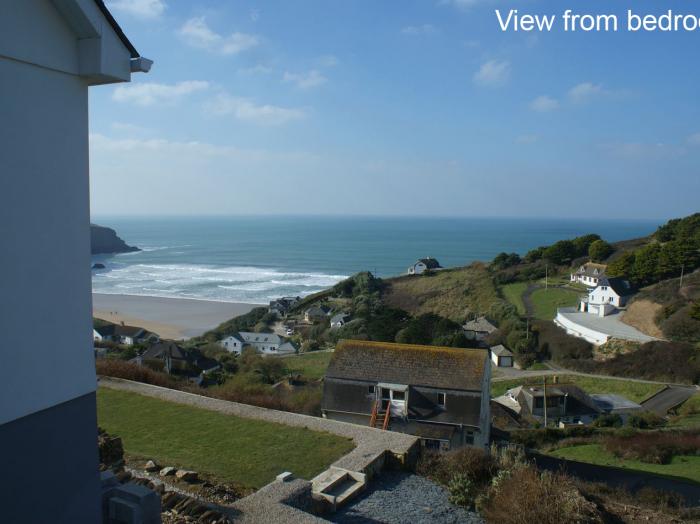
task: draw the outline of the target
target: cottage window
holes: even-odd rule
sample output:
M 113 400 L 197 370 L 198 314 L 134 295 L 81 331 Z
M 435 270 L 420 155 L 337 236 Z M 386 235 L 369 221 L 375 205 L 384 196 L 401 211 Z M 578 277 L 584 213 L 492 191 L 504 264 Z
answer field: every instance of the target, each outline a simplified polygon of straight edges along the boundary
M 445 407 L 446 403 L 446 394 L 443 392 L 441 392 L 437 394 L 437 400 L 438 406 L 443 407 Z
M 474 432 L 472 431 L 467 431 L 465 434 L 465 444 L 472 445 L 474 444 Z
M 368 389 L 368 394 L 373 395 L 374 395 L 375 391 L 375 387 L 373 386 L 369 386 Z
M 403 391 L 394 390 L 392 393 L 393 400 L 397 401 L 401 401 L 405 400 L 405 392 Z

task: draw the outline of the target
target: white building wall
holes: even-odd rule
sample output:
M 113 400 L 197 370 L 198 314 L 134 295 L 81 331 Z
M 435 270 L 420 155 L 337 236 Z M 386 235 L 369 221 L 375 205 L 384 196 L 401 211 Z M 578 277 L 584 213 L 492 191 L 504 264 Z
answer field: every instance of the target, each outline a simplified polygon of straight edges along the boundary
M 554 321 L 554 323 L 566 330 L 567 334 L 582 338 L 593 344 L 598 345 L 604 344 L 608 339 L 608 335 L 583 326 L 571 321 L 559 313 L 558 313 Z
M 79 36 L 55 6 L 59 4 L 73 10 L 83 6 L 103 36 L 98 73 L 108 71 L 129 80 L 129 52 L 119 41 L 93 1 L 82 0 L 57 2 L 42 0 L 0 2 L 0 241 L 3 247 L 0 257 L 0 330 L 3 334 L 2 365 L 0 369 L 0 398 L 13 400 L 1 403 L 0 424 L 94 392 L 96 388 L 92 331 L 89 210 L 88 154 L 88 85 L 95 81 L 106 82 L 107 78 L 76 76 L 83 64 L 78 47 Z M 32 370 L 30 376 L 17 370 Z M 86 23 L 83 30 L 93 27 Z

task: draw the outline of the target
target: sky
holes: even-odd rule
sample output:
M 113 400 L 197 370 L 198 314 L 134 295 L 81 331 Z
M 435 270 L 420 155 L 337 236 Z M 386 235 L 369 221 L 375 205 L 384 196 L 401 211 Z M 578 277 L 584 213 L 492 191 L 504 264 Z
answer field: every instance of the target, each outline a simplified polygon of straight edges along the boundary
M 665 219 L 700 211 L 700 68 L 697 58 L 699 32 L 563 32 L 559 26 L 547 33 L 502 31 L 494 11 L 559 15 L 567 8 L 579 13 L 618 13 L 622 22 L 629 7 L 642 14 L 663 12 L 652 0 L 610 2 L 549 0 L 274 0 L 111 0 L 106 3 L 140 54 L 155 61 L 149 74 L 133 74 L 131 83 L 94 87 L 90 90 L 91 205 L 93 215 L 181 215 L 286 214 L 407 215 Z M 663 3 L 677 12 L 700 14 L 696 3 L 676 1 Z

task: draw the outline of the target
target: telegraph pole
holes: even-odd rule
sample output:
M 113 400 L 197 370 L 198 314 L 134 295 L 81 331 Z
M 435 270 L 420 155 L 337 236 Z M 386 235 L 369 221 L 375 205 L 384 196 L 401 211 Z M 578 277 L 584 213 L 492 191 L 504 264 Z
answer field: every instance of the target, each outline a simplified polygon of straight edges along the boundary
M 545 267 L 546 272 L 545 279 L 545 288 L 547 291 L 548 287 L 548 264 L 546 264 L 546 269 Z
M 546 379 L 546 375 L 544 375 L 543 378 L 543 394 L 544 416 L 544 424 L 545 430 L 548 422 L 547 417 L 547 405 L 546 386 L 547 388 Z
M 682 264 L 680 277 L 679 290 L 682 289 L 682 285 L 684 274 L 684 264 Z

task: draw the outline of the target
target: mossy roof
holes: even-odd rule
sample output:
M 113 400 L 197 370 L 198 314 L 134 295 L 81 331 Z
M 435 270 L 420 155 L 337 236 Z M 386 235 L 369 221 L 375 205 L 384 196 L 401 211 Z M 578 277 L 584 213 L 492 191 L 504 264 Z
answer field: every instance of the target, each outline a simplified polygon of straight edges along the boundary
M 338 343 L 326 373 L 326 378 L 332 378 L 401 384 L 416 386 L 461 390 L 481 390 L 488 354 L 486 350 L 403 344 L 368 341 L 345 340 Z

